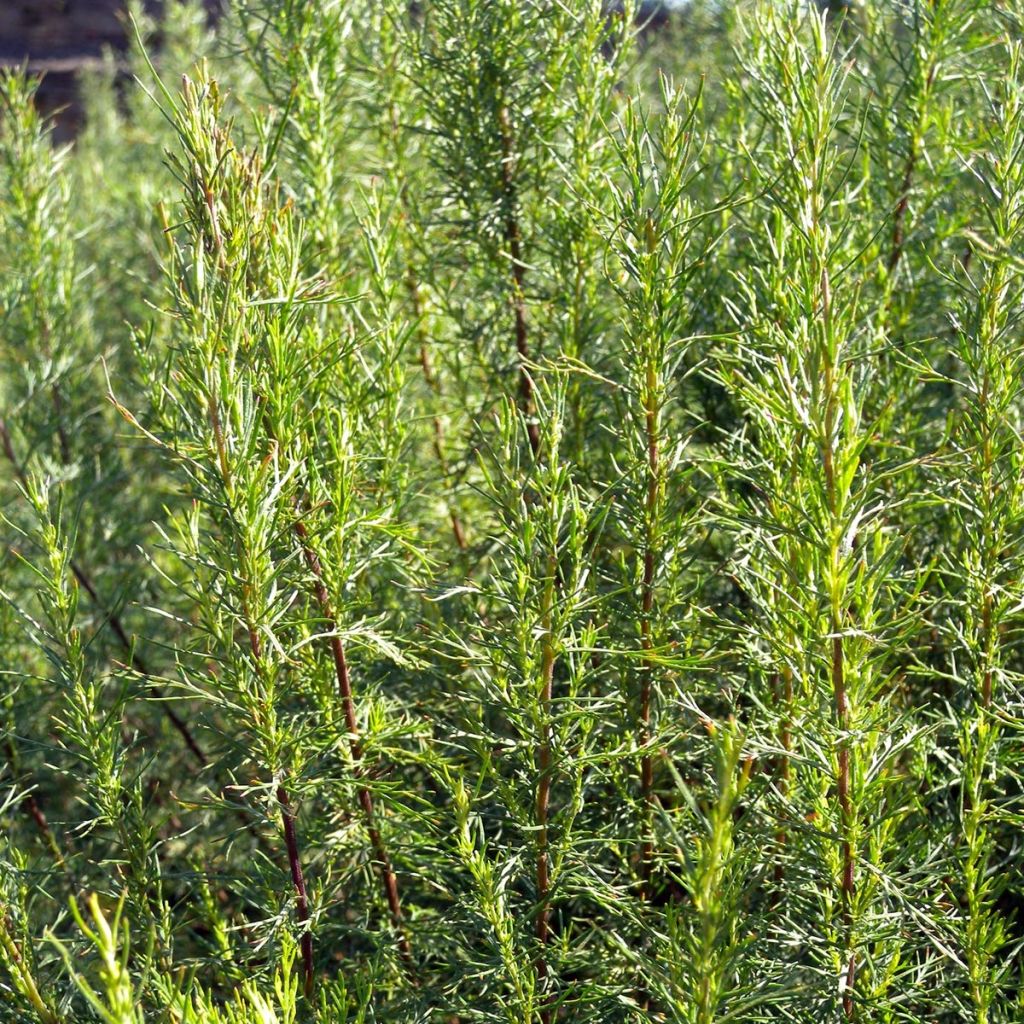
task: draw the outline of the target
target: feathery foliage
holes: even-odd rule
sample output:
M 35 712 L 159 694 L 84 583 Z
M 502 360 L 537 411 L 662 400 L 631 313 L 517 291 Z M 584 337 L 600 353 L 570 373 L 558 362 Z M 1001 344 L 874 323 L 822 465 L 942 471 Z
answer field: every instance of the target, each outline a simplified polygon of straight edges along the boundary
M 41 1024 L 427 1024 L 860 1022 L 864 1024 L 1010 1024 L 1024 1019 L 1021 902 L 1024 445 L 1024 4 L 945 0 L 816 5 L 787 0 L 691 3 L 655 26 L 649 6 L 588 0 L 234 0 L 213 27 L 195 0 L 172 0 L 157 22 L 132 4 L 131 83 L 110 66 L 82 80 L 85 127 L 72 145 L 56 146 L 24 73 L 0 76 L 0 387 L 1 523 L 0 1020 Z

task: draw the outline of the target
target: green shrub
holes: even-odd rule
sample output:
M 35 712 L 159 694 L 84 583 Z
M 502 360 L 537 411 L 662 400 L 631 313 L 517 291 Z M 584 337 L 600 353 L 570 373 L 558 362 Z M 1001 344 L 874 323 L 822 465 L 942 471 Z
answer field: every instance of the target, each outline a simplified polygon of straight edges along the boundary
M 56 147 L 22 72 L 0 76 L 0 375 L 1 525 L 0 1019 L 5 1021 L 206 1024 L 290 1022 L 836 1022 L 1010 1024 L 1024 1019 L 1020 954 L 1024 499 L 1024 3 L 898 0 L 824 10 L 799 2 L 692 3 L 655 32 L 634 7 L 593 0 L 235 0 L 214 31 L 193 0 L 174 0 L 156 24 L 134 8 L 133 85 L 110 68 L 83 81 L 86 127 L 71 147 Z

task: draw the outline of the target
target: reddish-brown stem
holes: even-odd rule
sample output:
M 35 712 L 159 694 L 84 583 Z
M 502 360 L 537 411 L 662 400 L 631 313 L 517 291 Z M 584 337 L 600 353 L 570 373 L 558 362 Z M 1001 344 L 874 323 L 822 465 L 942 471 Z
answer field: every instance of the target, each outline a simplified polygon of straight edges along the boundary
M 53 852 L 59 853 L 54 836 L 42 808 L 32 793 L 27 793 L 22 799 L 20 804 L 21 808 L 33 821 L 41 835 Z M 9 748 L 8 755 L 11 752 Z
M 90 575 L 80 563 L 72 558 L 68 565 L 76 580 L 99 610 L 103 619 L 108 625 L 128 656 L 131 666 L 143 677 L 150 677 L 150 671 L 136 650 L 118 614 L 106 607 Z M 156 684 L 148 683 L 147 688 L 149 695 L 160 702 L 163 712 L 200 765 L 205 767 L 210 761 L 185 722 L 164 700 L 164 693 Z M 0 418 L 0 445 L 22 487 L 28 488 L 28 478 L 16 455 L 10 434 L 5 422 Z
M 309 925 L 309 906 L 305 882 L 303 874 L 295 824 L 295 817 L 286 788 L 281 783 L 277 789 L 277 798 L 281 810 L 287 853 L 291 876 L 296 895 L 296 917 L 304 927 L 300 942 L 300 950 L 304 968 L 304 991 L 307 999 L 312 997 L 314 984 L 312 934 Z
M 137 652 L 119 616 L 105 607 L 92 580 L 78 563 L 71 561 L 70 567 L 76 579 L 99 609 L 101 613 L 127 654 L 131 667 L 143 677 L 150 677 L 150 671 L 146 663 Z M 165 703 L 163 689 L 150 682 L 146 688 L 151 697 L 159 701 L 164 714 L 179 734 L 199 765 L 204 767 L 209 764 L 209 759 L 186 723 L 169 704 Z
M 313 577 L 313 590 L 322 617 L 330 633 L 329 642 L 340 697 L 349 738 L 350 752 L 356 767 L 357 778 L 362 776 L 363 749 L 359 736 L 359 730 L 349 668 L 343 642 L 338 632 L 337 621 L 320 559 L 312 544 L 307 527 L 297 518 L 293 527 L 300 544 L 304 559 Z M 359 785 L 358 799 L 363 812 L 372 850 L 380 873 L 385 896 L 394 926 L 398 934 L 398 949 L 409 973 L 414 973 L 411 945 L 406 935 L 397 879 L 381 833 L 376 823 L 375 809 L 372 795 L 367 787 Z
M 58 866 L 67 870 L 67 866 L 55 836 L 41 805 L 32 792 L 27 792 L 20 802 L 20 808 L 32 822 L 52 854 Z M 15 763 L 17 758 L 16 750 L 10 738 L 6 738 L 4 742 L 4 751 L 12 771 L 16 771 Z
M 420 339 L 420 362 L 425 382 L 438 399 L 441 395 L 441 388 L 431 364 L 428 340 L 423 329 L 423 304 L 419 283 L 407 253 L 405 281 L 412 307 L 416 329 Z M 392 97 L 388 110 L 390 139 L 393 150 L 395 173 L 401 176 L 405 158 L 404 148 L 401 143 L 401 129 L 398 106 Z M 450 476 L 447 461 L 444 455 L 444 429 L 441 417 L 436 415 L 432 418 L 433 434 L 433 449 L 445 483 L 450 485 Z M 453 503 L 449 499 L 449 515 L 454 539 L 458 548 L 463 551 L 467 547 L 463 526 Z M 407 224 L 412 220 L 406 182 L 402 179 L 398 191 L 403 223 Z M 388 72 L 394 73 L 396 68 L 392 65 Z
M 520 409 L 527 422 L 527 434 L 534 457 L 540 451 L 540 432 L 535 417 L 534 387 L 529 368 L 530 359 L 527 309 L 525 295 L 525 265 L 522 258 L 522 236 L 519 219 L 517 183 L 515 173 L 514 139 L 507 109 L 502 108 L 498 115 L 502 155 L 502 182 L 504 209 L 504 239 L 511 265 L 511 298 L 514 317 L 515 344 L 519 362 L 519 401 Z
M 63 425 L 64 419 L 63 401 L 58 388 L 54 386 L 51 390 L 51 398 L 54 409 L 57 435 L 63 465 L 69 465 L 71 461 L 71 449 L 69 437 Z
M 848 1020 L 852 1020 L 856 1019 L 855 1005 L 853 1001 L 853 993 L 856 976 L 857 961 L 855 951 L 850 951 L 846 974 L 843 1001 L 843 1007 L 844 1013 Z
M 296 899 L 296 918 L 304 926 L 300 942 L 300 953 L 303 961 L 304 991 L 307 998 L 312 998 L 314 986 L 314 971 L 312 937 L 309 921 L 309 902 L 302 868 L 300 851 L 295 824 L 295 816 L 285 782 L 278 782 L 276 794 L 281 813 L 289 868 Z M 250 615 L 248 598 L 243 594 L 242 605 L 245 618 L 250 649 L 257 673 L 263 673 L 262 643 L 257 629 Z
M 903 255 L 905 240 L 906 218 L 917 160 L 917 149 L 916 142 L 912 137 L 906 162 L 898 200 L 894 213 L 894 219 L 889 258 L 887 264 L 887 268 L 890 274 L 896 269 Z

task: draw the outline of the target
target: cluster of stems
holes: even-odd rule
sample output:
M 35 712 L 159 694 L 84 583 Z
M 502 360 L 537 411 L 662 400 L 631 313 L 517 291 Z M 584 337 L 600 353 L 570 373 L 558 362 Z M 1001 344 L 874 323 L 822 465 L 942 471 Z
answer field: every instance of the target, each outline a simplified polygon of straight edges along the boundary
M 130 49 L 82 81 L 84 124 L 73 142 L 59 146 L 22 71 L 0 74 L 0 971 L 0 1023 L 227 1024 L 755 1024 L 762 1021 L 1007 1024 L 1021 1018 L 1020 739 L 1024 710 L 1024 387 L 1024 54 L 1019 0 L 827 4 L 788 0 L 699 0 L 664 8 L 599 0 L 229 0 L 215 23 L 199 0 L 174 0 L 157 16 L 133 2 Z

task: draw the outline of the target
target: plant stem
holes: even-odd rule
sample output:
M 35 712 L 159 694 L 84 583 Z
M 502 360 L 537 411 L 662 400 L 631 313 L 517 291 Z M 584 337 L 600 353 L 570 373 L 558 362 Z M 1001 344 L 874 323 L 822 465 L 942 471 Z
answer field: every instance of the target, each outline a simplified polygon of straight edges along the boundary
M 149 669 L 136 650 L 119 615 L 106 607 L 90 575 L 80 563 L 73 559 L 69 563 L 69 568 L 80 586 L 84 589 L 123 648 L 133 669 L 146 678 L 150 677 Z M 150 681 L 147 685 L 147 691 L 153 699 L 158 701 L 164 714 L 178 733 L 201 767 L 209 765 L 209 759 L 184 720 L 166 703 L 162 689 Z M 0 445 L 22 487 L 28 487 L 27 475 L 15 453 L 11 436 L 4 420 L 0 418 Z
M 542 610 L 542 627 L 544 634 L 541 665 L 540 718 L 540 732 L 536 752 L 536 767 L 538 774 L 536 801 L 536 876 L 537 904 L 535 932 L 539 948 L 535 966 L 538 985 L 542 991 L 541 1024 L 552 1024 L 551 995 L 544 991 L 549 977 L 546 949 L 550 938 L 550 861 L 548 829 L 552 763 L 550 713 L 553 694 L 553 679 L 555 660 L 554 644 L 551 636 L 553 603 L 556 573 L 555 559 L 551 557 L 549 564 L 549 579 L 545 586 Z
M 424 320 L 423 300 L 419 281 L 410 255 L 411 245 L 407 229 L 405 247 L 405 285 L 410 299 L 419 345 L 419 360 L 424 380 L 436 399 L 442 398 L 442 389 L 431 363 L 429 340 L 423 326 Z M 401 131 L 399 111 L 393 95 L 389 97 L 388 116 L 389 141 L 392 149 L 393 171 L 399 178 L 397 193 L 401 210 L 401 223 L 408 229 L 412 216 L 408 195 L 408 183 L 404 175 L 405 154 L 401 142 Z M 450 470 L 444 452 L 444 426 L 440 415 L 435 413 L 432 417 L 432 447 L 444 481 L 449 492 L 448 511 L 454 540 L 459 550 L 465 550 L 467 546 L 463 525 L 452 500 Z M 394 73 L 393 61 L 389 73 Z
M 0 947 L 6 955 L 9 966 L 17 976 L 16 984 L 34 1008 L 41 1024 L 61 1024 L 61 1019 L 50 1007 L 40 993 L 31 971 L 10 931 L 5 912 L 0 908 Z
M 822 455 L 829 519 L 829 556 L 831 573 L 831 603 L 829 625 L 831 636 L 831 678 L 836 724 L 839 734 L 836 784 L 842 834 L 841 845 L 842 861 L 841 897 L 848 963 L 842 995 L 842 1009 L 847 1020 L 856 1020 L 853 990 L 856 973 L 856 961 L 853 949 L 853 903 L 855 892 L 855 865 L 851 834 L 853 824 L 849 738 L 850 719 L 842 633 L 843 615 L 841 595 L 837 582 L 840 561 L 839 538 L 840 499 L 836 479 L 833 450 L 839 412 L 834 359 L 832 351 L 832 303 L 829 269 L 823 262 L 820 271 L 821 307 L 825 341 L 824 391 L 826 404 L 823 427 L 824 433 Z
M 276 795 L 281 812 L 289 869 L 296 899 L 296 917 L 304 927 L 300 943 L 304 974 L 304 992 L 307 998 L 312 998 L 315 984 L 313 953 L 308 897 L 302 866 L 300 849 L 295 824 L 295 816 L 287 789 L 283 781 L 278 781 Z M 257 673 L 262 674 L 264 661 L 261 640 L 250 613 L 248 598 L 242 593 L 242 608 L 247 630 L 250 649 Z M 219 450 L 224 451 L 218 418 L 214 414 L 215 433 Z M 230 475 L 225 475 L 225 482 L 230 481 Z
M 778 789 L 784 804 L 788 797 L 791 784 L 791 773 L 793 685 L 793 673 L 790 667 L 786 665 L 781 672 L 775 674 L 773 692 L 776 698 L 783 706 L 783 718 L 779 732 L 779 741 L 782 752 L 777 759 L 776 768 Z M 779 827 L 776 833 L 776 838 L 779 848 L 779 857 L 774 868 L 774 878 L 777 888 L 773 898 L 776 904 L 782 896 L 782 887 L 785 880 L 785 866 L 782 855 L 788 840 L 785 819 L 780 819 Z
M 937 70 L 937 64 L 933 59 L 926 76 L 924 94 L 919 98 L 920 110 L 912 131 L 897 203 L 894 213 L 894 219 L 887 268 L 890 274 L 896 269 L 903 255 L 905 246 L 906 219 L 919 156 L 920 143 L 919 138 L 923 125 L 923 113 L 926 100 L 934 81 Z
M 20 802 L 20 808 L 32 821 L 52 854 L 57 865 L 70 875 L 70 871 L 55 836 L 42 807 L 33 792 L 27 792 Z M 18 756 L 14 745 L 9 737 L 4 740 L 4 749 L 9 764 L 13 770 Z
M 642 650 L 639 722 L 639 737 L 643 750 L 640 772 L 641 799 L 643 806 L 640 898 L 645 901 L 649 899 L 653 856 L 653 838 L 651 834 L 654 814 L 653 761 L 649 747 L 651 740 L 651 709 L 654 667 L 651 657 L 652 643 L 652 625 L 655 597 L 655 540 L 660 511 L 659 505 L 660 485 L 659 414 L 656 373 L 653 363 L 647 367 L 644 407 L 647 450 L 643 567 L 641 591 L 641 644 Z
M 850 752 L 846 734 L 849 727 L 849 712 L 846 687 L 843 645 L 840 632 L 841 622 L 834 614 L 831 621 L 832 639 L 832 685 L 834 694 L 837 725 L 841 733 L 838 754 L 837 792 L 842 826 L 842 853 L 843 863 L 841 892 L 844 923 L 849 959 L 842 1001 L 844 1014 L 848 1020 L 856 1019 L 853 995 L 856 967 L 855 953 L 850 947 L 852 940 L 852 905 L 855 893 L 855 865 L 850 833 L 852 825 L 852 808 L 850 794 Z
M 499 112 L 499 125 L 501 142 L 504 215 L 504 238 L 511 266 L 511 293 L 514 318 L 515 345 L 519 361 L 519 399 L 521 412 L 526 419 L 528 439 L 534 456 L 538 455 L 541 443 L 539 427 L 535 419 L 534 386 L 528 366 L 530 359 L 527 310 L 525 296 L 525 266 L 522 259 L 522 244 L 517 183 L 515 176 L 515 163 L 514 142 L 508 111 L 503 107 Z
M 464 552 L 467 546 L 464 528 L 452 501 L 450 468 L 444 453 L 444 428 L 440 415 L 435 414 L 432 418 L 432 447 L 444 481 L 449 491 L 448 508 L 453 537 L 458 548 Z M 427 339 L 421 325 L 423 317 L 420 289 L 410 266 L 406 279 L 420 338 L 419 360 L 425 382 L 438 399 L 442 394 L 440 383 L 433 369 Z
M 292 527 L 299 541 L 304 559 L 313 577 L 313 589 L 321 614 L 330 633 L 328 641 L 335 670 L 336 679 L 349 738 L 350 753 L 356 766 L 357 779 L 363 775 L 363 753 L 348 663 L 320 559 L 313 546 L 306 525 L 297 518 Z M 398 933 L 398 949 L 407 971 L 413 975 L 413 965 L 411 945 L 405 930 L 397 878 L 377 823 L 372 795 L 366 785 L 359 785 L 358 797 L 394 927 Z
M 307 999 L 312 998 L 314 985 L 312 935 L 309 925 L 309 908 L 296 831 L 294 815 L 287 790 L 283 784 L 279 784 L 276 793 L 282 816 L 288 860 L 293 884 L 296 894 L 296 916 L 300 923 L 305 926 L 300 942 L 300 950 L 304 966 L 304 991 Z
M 912 137 L 899 193 L 899 198 L 895 209 L 890 251 L 887 263 L 887 268 L 890 274 L 896 269 L 903 255 L 905 238 L 905 225 L 906 217 L 917 159 L 917 150 L 916 139 Z

